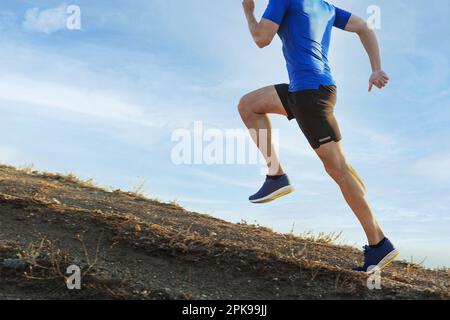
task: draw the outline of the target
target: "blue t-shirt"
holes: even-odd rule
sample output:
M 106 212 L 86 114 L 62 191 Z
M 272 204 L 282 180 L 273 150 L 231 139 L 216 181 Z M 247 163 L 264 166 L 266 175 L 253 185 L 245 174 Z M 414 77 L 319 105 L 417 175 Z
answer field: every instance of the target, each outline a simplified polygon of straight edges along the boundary
M 280 26 L 278 33 L 283 43 L 283 51 L 287 64 L 290 81 L 289 89 L 291 92 L 314 89 L 318 89 L 322 85 L 335 85 L 335 84 L 328 61 L 328 54 L 332 28 L 333 26 L 341 29 L 345 28 L 352 14 L 336 7 L 322 0 L 269 0 L 268 6 L 263 16 L 263 18 L 273 21 Z

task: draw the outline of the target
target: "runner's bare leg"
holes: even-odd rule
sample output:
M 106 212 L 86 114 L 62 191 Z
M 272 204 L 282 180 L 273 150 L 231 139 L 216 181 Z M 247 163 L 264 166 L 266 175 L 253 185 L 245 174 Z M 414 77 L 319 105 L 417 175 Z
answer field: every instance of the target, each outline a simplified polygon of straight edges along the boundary
M 336 182 L 339 186 L 346 201 L 360 222 L 365 232 L 370 245 L 375 245 L 384 239 L 384 235 L 372 212 L 370 207 L 365 197 L 366 190 L 362 181 L 359 177 L 356 172 L 348 163 L 344 155 L 340 142 L 331 142 L 321 146 L 316 152 L 322 161 L 327 172 Z
M 268 114 L 277 114 L 286 116 L 287 115 L 282 103 L 274 86 L 269 86 L 249 93 L 242 97 L 239 103 L 238 109 L 243 121 L 249 130 L 253 140 L 264 157 L 269 168 L 268 175 L 282 175 L 284 172 L 272 142 L 272 126 Z

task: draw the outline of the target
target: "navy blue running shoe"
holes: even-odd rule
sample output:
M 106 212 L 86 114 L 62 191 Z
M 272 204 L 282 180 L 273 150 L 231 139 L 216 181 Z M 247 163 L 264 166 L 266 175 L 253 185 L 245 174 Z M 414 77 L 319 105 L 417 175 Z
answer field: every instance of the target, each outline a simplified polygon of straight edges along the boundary
M 380 271 L 387 266 L 393 262 L 400 254 L 398 250 L 394 246 L 389 239 L 385 238 L 380 244 L 374 247 L 370 246 L 364 246 L 364 255 L 365 259 L 363 267 L 357 267 L 353 268 L 354 271 L 365 272 L 369 273 L 378 270 Z
M 266 181 L 258 192 L 249 198 L 250 202 L 257 204 L 260 203 L 268 203 L 293 192 L 294 188 L 291 185 L 287 175 L 283 175 L 274 177 L 268 176 L 266 177 Z

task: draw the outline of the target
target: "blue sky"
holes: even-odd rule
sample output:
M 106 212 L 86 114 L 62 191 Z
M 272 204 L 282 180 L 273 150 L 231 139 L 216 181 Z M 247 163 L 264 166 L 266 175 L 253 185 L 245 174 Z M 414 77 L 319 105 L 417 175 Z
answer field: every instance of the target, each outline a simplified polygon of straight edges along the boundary
M 297 190 L 296 194 L 266 206 L 251 206 L 246 200 L 262 183 L 261 165 L 174 165 L 170 156 L 174 144 L 170 135 L 178 128 L 192 129 L 194 121 L 203 121 L 205 126 L 219 129 L 242 128 L 236 109 L 237 102 L 244 93 L 266 85 L 288 81 L 278 38 L 269 49 L 259 50 L 251 41 L 241 9 L 241 1 L 194 0 L 186 2 L 172 0 L 96 1 L 33 1 L 2 1 L 0 14 L 0 108 L 2 119 L 0 130 L 0 162 L 20 166 L 32 164 L 39 170 L 76 173 L 83 178 L 92 178 L 101 185 L 130 190 L 144 182 L 145 194 L 168 201 L 176 200 L 188 209 L 210 214 L 234 222 L 245 220 L 250 223 L 256 222 L 282 232 L 295 231 L 342 232 L 346 244 L 361 246 L 365 240 L 359 225 L 344 202 L 337 187 L 328 177 L 296 125 L 280 117 L 273 118 L 274 127 L 279 130 L 281 158 Z M 336 112 L 344 138 L 344 147 L 350 161 L 366 182 L 372 207 L 386 232 L 399 246 L 405 259 L 424 262 L 428 266 L 450 266 L 450 82 L 449 67 L 450 45 L 445 34 L 450 7 L 439 0 L 429 0 L 425 11 L 422 3 L 416 0 L 374 1 L 339 0 L 333 3 L 366 17 L 366 8 L 373 3 L 381 7 L 381 28 L 378 32 L 382 44 L 384 68 L 391 76 L 391 83 L 385 90 L 367 93 L 367 83 L 370 72 L 368 60 L 357 37 L 335 30 L 331 51 L 332 68 L 339 86 L 339 99 Z M 72 4 L 80 5 L 82 15 L 82 30 L 65 29 L 65 7 Z M 267 2 L 259 0 L 256 11 L 261 14 Z

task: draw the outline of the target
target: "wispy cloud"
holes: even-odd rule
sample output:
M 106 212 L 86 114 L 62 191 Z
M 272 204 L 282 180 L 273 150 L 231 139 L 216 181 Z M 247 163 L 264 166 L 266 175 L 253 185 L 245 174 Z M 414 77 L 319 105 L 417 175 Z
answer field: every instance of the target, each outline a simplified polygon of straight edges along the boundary
M 0 145 L 0 162 L 3 163 L 12 164 L 20 162 L 22 158 L 21 152 L 16 148 L 8 145 Z
M 450 181 L 450 153 L 440 153 L 429 156 L 417 161 L 411 166 L 410 171 L 411 174 L 423 177 L 424 178 L 436 180 L 441 181 Z
M 210 171 L 201 170 L 197 170 L 193 172 L 197 177 L 208 181 L 212 181 L 237 187 L 245 188 L 249 188 L 251 189 L 255 187 L 254 184 L 247 182 L 239 180 L 241 179 L 236 178 L 232 178 L 213 173 Z
M 62 5 L 57 7 L 48 9 L 41 9 L 37 7 L 28 10 L 25 15 L 25 19 L 23 23 L 24 29 L 31 32 L 36 32 L 41 33 L 50 34 L 63 29 L 66 28 L 67 18 L 66 13 L 67 5 Z
M 5 30 L 10 28 L 13 27 L 16 20 L 16 16 L 14 12 L 8 11 L 4 11 L 0 12 L 0 30 Z
M 52 108 L 67 112 L 113 121 L 128 122 L 146 127 L 160 127 L 165 123 L 154 114 L 151 119 L 144 116 L 144 107 L 124 101 L 110 93 L 92 92 L 84 88 L 68 86 L 55 83 L 48 83 L 10 74 L 6 77 L 0 77 L 0 99 L 42 108 Z
M 230 204 L 230 202 L 228 201 L 211 199 L 209 198 L 204 198 L 186 197 L 182 196 L 182 197 L 176 199 L 175 201 L 178 201 L 183 203 L 206 204 Z

